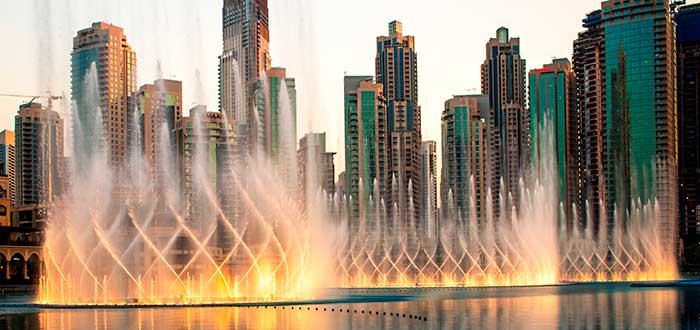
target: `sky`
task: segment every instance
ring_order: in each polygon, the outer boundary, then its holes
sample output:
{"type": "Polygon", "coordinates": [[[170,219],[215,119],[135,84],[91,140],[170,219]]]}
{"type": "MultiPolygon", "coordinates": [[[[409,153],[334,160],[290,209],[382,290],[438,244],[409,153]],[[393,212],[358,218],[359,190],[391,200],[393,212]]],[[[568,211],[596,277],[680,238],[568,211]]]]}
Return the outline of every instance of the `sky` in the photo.
{"type": "MultiPolygon", "coordinates": [[[[440,142],[440,117],[445,101],[455,95],[480,92],[480,67],[486,56],[485,44],[501,25],[509,28],[511,37],[520,37],[522,55],[527,61],[527,70],[537,68],[557,57],[571,57],[573,40],[582,29],[581,20],[589,12],[600,8],[600,0],[431,0],[268,0],[270,9],[271,47],[273,66],[287,67],[287,75],[297,78],[299,137],[308,132],[327,132],[329,151],[336,151],[336,173],[344,169],[343,116],[343,75],[374,75],[375,41],[377,36],[388,34],[388,21],[402,21],[404,34],[414,36],[418,54],[419,100],[422,107],[423,139],[440,142]]],[[[0,35],[4,45],[0,55],[0,94],[63,95],[65,100],[55,105],[55,110],[67,115],[70,107],[70,56],[73,35],[97,21],[106,21],[124,28],[128,41],[137,54],[138,85],[147,84],[158,78],[183,80],[184,107],[188,109],[195,104],[205,104],[211,112],[218,110],[217,66],[222,47],[221,16],[222,0],[0,0],[0,35]]],[[[18,105],[30,99],[0,97],[0,129],[13,129],[18,105]]]]}

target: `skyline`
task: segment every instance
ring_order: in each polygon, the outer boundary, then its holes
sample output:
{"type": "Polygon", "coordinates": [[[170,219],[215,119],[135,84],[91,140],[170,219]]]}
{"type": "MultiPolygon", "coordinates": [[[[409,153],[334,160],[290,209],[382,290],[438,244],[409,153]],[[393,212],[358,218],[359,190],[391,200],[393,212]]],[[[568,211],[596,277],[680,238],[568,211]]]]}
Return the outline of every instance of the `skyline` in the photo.
{"type": "MultiPolygon", "coordinates": [[[[550,3],[540,0],[496,0],[474,3],[463,0],[418,1],[209,0],[202,3],[183,0],[29,0],[16,6],[0,6],[0,28],[6,27],[8,51],[0,53],[0,130],[6,117],[14,120],[14,131],[0,131],[0,291],[0,308],[59,309],[104,309],[181,308],[292,307],[299,302],[310,313],[314,305],[349,305],[347,321],[381,315],[358,306],[409,297],[432,321],[450,317],[420,300],[455,301],[484,295],[505,301],[519,295],[556,290],[555,301],[575,294],[612,294],[617,291],[692,290],[700,287],[700,200],[698,196],[700,96],[700,0],[587,0],[550,3]],[[1,295],[26,291],[26,302],[4,304],[1,295]]],[[[646,311],[642,306],[618,301],[621,307],[625,315],[646,311]]],[[[541,307],[558,312],[560,320],[572,320],[554,303],[541,307]]],[[[413,319],[417,316],[388,310],[389,318],[413,319]]],[[[608,323],[620,325],[617,314],[608,323]]]]}
{"type": "MultiPolygon", "coordinates": [[[[415,36],[419,64],[418,81],[423,117],[423,140],[440,141],[440,117],[445,101],[455,95],[479,93],[480,66],[484,59],[484,46],[500,26],[509,27],[511,36],[520,38],[528,71],[550,62],[553,57],[571,58],[572,42],[582,29],[581,21],[588,12],[599,8],[600,0],[589,0],[577,2],[558,12],[547,24],[531,24],[533,16],[551,10],[551,3],[538,0],[527,4],[506,0],[484,3],[465,4],[454,0],[442,1],[440,6],[413,1],[386,1],[372,6],[376,10],[366,11],[362,0],[345,5],[314,0],[270,0],[271,49],[273,66],[287,68],[289,76],[296,78],[299,94],[297,140],[308,132],[327,132],[329,150],[337,152],[336,167],[344,170],[343,123],[343,75],[374,74],[375,37],[388,34],[387,23],[396,19],[404,24],[404,34],[415,36]],[[448,74],[444,70],[446,58],[452,64],[448,74]],[[353,24],[360,13],[366,23],[353,24]],[[552,26],[558,26],[556,35],[547,34],[552,26]],[[486,9],[503,7],[510,9],[502,12],[486,9]],[[285,31],[284,26],[296,27],[285,31]]],[[[51,2],[36,0],[12,5],[12,10],[0,7],[0,29],[13,32],[15,26],[28,26],[6,37],[18,50],[0,54],[2,63],[17,63],[0,69],[0,81],[0,93],[43,94],[50,89],[54,95],[70,95],[70,54],[72,37],[76,31],[98,21],[104,20],[122,27],[138,58],[138,87],[159,78],[183,80],[183,109],[188,110],[195,104],[205,104],[211,109],[217,109],[217,64],[221,49],[221,3],[213,1],[189,8],[186,2],[157,0],[142,4],[134,0],[122,1],[119,5],[100,3],[87,10],[84,0],[69,0],[59,7],[51,2]]],[[[28,100],[0,97],[0,129],[12,129],[19,104],[28,100]]]]}

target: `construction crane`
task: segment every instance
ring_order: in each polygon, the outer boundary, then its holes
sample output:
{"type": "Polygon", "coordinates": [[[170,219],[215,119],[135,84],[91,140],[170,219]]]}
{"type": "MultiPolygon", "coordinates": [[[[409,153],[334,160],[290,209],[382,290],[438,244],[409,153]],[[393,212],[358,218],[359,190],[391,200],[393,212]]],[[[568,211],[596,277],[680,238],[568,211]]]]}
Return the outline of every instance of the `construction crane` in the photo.
{"type": "Polygon", "coordinates": [[[63,99],[63,96],[45,95],[32,95],[18,94],[4,93],[0,93],[0,97],[19,98],[31,98],[31,99],[27,104],[31,103],[35,100],[39,98],[48,100],[48,109],[51,110],[52,108],[52,102],[55,100],[59,100],[63,99]]]}

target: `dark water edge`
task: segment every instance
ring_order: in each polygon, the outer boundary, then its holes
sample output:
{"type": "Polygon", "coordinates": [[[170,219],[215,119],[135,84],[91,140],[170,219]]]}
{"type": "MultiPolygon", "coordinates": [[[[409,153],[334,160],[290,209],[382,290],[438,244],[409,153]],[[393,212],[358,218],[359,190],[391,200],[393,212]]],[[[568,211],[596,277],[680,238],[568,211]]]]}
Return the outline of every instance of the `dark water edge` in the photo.
{"type": "Polygon", "coordinates": [[[589,283],[541,287],[493,288],[448,288],[358,289],[342,292],[333,292],[337,299],[296,304],[287,303],[274,306],[252,305],[237,307],[212,307],[113,309],[82,309],[78,310],[48,309],[19,305],[34,300],[31,296],[0,297],[0,329],[44,330],[103,329],[177,329],[200,330],[237,329],[655,329],[681,329],[700,330],[700,285],[698,278],[684,281],[655,285],[637,286],[630,283],[589,283]]]}

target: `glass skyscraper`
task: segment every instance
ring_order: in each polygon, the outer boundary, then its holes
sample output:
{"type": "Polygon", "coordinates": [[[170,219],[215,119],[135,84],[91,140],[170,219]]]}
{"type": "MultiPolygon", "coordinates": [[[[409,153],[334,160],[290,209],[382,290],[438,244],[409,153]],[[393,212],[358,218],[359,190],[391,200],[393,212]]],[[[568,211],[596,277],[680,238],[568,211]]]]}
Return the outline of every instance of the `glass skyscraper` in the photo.
{"type": "Polygon", "coordinates": [[[552,161],[558,180],[559,202],[563,205],[567,219],[573,219],[573,205],[578,203],[579,190],[578,185],[578,124],[576,110],[575,77],[568,59],[556,59],[550,64],[546,64],[543,68],[530,71],[529,75],[530,115],[530,157],[532,169],[539,179],[552,173],[542,173],[545,166],[539,162],[552,161]]]}

